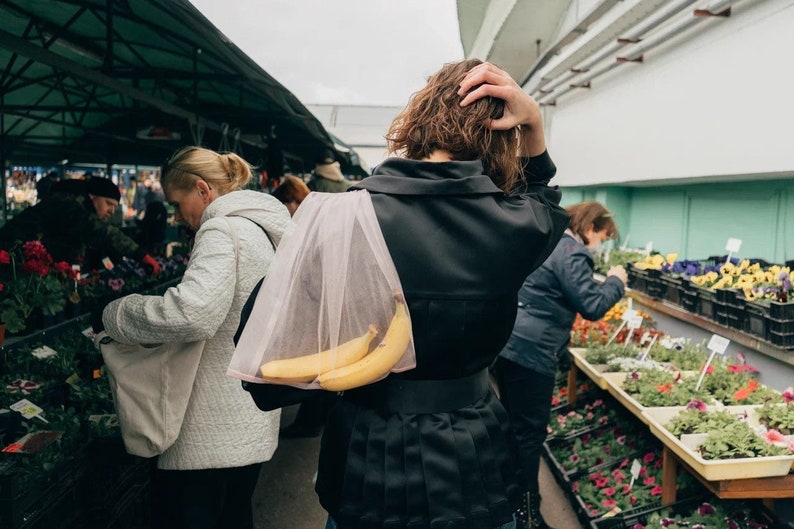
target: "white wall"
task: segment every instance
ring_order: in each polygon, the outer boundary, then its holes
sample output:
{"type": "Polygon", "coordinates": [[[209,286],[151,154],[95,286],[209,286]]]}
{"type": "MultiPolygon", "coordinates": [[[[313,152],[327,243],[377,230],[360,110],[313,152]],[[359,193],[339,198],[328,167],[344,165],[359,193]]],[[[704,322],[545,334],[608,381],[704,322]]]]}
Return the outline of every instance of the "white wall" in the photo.
{"type": "Polygon", "coordinates": [[[604,76],[594,79],[590,90],[577,89],[558,99],[556,107],[547,107],[548,141],[550,151],[559,168],[557,184],[570,186],[728,175],[775,173],[779,176],[794,175],[794,0],[746,0],[735,3],[731,18],[708,18],[670,43],[646,53],[644,64],[623,64],[604,76]]]}

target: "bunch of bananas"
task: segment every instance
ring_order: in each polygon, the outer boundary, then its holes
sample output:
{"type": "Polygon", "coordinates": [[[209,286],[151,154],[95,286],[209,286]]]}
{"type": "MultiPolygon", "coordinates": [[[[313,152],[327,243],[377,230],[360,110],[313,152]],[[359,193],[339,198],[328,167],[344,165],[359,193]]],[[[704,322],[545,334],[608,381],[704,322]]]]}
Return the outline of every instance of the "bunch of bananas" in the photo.
{"type": "Polygon", "coordinates": [[[380,379],[390,371],[401,358],[409,345],[412,337],[410,319],[402,294],[395,296],[396,305],[395,313],[381,342],[370,352],[370,346],[378,332],[374,325],[370,325],[364,334],[338,346],[318,353],[298,357],[267,362],[260,367],[260,372],[263,378],[277,383],[307,383],[317,380],[321,388],[331,391],[342,391],[365,385],[380,379]]]}

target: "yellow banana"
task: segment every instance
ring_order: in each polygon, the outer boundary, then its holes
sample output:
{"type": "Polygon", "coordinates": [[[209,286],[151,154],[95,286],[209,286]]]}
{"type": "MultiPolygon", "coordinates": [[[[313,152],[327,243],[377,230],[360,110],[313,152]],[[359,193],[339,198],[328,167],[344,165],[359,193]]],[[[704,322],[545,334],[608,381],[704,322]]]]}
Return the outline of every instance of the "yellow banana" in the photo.
{"type": "Polygon", "coordinates": [[[382,341],[373,351],[360,360],[349,365],[320,374],[318,382],[322,388],[331,391],[342,391],[364,385],[380,379],[383,375],[387,374],[403,355],[411,340],[411,323],[404,300],[401,295],[395,295],[396,310],[382,341]]]}
{"type": "Polygon", "coordinates": [[[259,368],[263,378],[276,380],[282,382],[311,382],[321,373],[348,365],[361,359],[367,354],[371,342],[377,334],[377,330],[374,325],[370,325],[366,333],[336,347],[318,353],[292,358],[271,361],[264,364],[259,368]]]}

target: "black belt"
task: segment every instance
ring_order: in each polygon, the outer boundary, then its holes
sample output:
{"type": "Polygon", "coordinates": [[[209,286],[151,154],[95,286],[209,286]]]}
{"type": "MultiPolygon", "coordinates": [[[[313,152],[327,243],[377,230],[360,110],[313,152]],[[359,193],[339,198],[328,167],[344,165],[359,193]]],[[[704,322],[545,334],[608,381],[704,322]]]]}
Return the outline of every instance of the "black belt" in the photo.
{"type": "Polygon", "coordinates": [[[379,382],[344,392],[341,397],[363,407],[391,413],[421,414],[450,412],[469,406],[486,395],[489,391],[488,370],[484,369],[476,373],[463,378],[443,380],[414,380],[391,377],[379,382]]]}

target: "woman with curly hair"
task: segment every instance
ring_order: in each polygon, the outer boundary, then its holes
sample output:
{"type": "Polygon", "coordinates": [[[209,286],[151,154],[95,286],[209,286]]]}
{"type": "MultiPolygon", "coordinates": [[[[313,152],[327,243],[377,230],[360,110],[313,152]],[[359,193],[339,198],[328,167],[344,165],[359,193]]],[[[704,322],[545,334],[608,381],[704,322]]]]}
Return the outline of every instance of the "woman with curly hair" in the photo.
{"type": "MultiPolygon", "coordinates": [[[[443,66],[395,119],[387,135],[390,150],[402,156],[385,160],[371,175],[351,188],[368,191],[384,238],[397,271],[411,315],[416,362],[415,369],[393,374],[378,382],[343,392],[331,411],[323,434],[316,487],[322,505],[329,513],[328,528],[448,528],[489,529],[515,527],[513,512],[521,503],[517,448],[505,410],[489,387],[487,369],[509,338],[516,312],[516,293],[527,274],[541,264],[554,248],[569,220],[558,205],[560,193],[547,185],[556,170],[546,150],[540,107],[506,72],[491,64],[468,60],[443,66]]],[[[272,386],[248,383],[247,387],[262,410],[274,406],[272,386]]]]}

